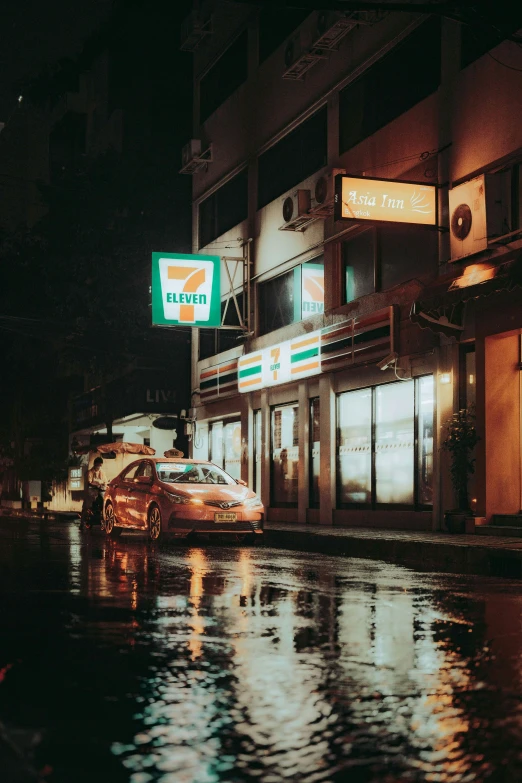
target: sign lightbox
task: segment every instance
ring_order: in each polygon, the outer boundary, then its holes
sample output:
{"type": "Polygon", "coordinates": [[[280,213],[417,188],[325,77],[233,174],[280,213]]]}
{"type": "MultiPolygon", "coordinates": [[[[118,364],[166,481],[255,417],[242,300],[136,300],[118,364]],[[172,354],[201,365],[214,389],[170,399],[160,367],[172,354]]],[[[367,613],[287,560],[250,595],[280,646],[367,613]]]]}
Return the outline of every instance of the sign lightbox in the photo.
{"type": "Polygon", "coordinates": [[[381,180],[372,178],[337,175],[335,182],[334,215],[335,220],[343,219],[430,225],[437,226],[437,194],[435,185],[395,180],[381,180]]]}
{"type": "Polygon", "coordinates": [[[182,325],[198,327],[221,327],[220,276],[220,256],[178,254],[174,253],[152,253],[152,325],[182,325]]]}
{"type": "Polygon", "coordinates": [[[243,356],[238,359],[238,388],[241,393],[285,383],[321,373],[320,350],[320,340],[321,330],[310,333],[243,356]]]}

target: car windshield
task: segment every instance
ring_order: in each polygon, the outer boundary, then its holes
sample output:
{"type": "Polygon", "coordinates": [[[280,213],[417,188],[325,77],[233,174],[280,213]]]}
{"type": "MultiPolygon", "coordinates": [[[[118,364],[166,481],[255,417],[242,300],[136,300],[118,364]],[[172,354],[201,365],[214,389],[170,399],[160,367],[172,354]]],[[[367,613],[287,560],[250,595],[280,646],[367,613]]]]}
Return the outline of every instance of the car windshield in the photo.
{"type": "Polygon", "coordinates": [[[235,484],[236,482],[221,469],[214,465],[182,463],[157,463],[156,467],[158,478],[162,481],[170,483],[220,484],[235,484]]]}

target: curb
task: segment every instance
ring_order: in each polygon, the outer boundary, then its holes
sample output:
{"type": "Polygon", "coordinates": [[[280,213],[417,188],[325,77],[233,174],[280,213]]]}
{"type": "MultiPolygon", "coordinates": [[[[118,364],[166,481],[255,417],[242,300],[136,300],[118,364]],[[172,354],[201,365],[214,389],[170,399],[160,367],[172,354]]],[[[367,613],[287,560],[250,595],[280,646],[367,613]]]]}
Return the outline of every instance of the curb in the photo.
{"type": "Polygon", "coordinates": [[[322,554],[359,558],[374,559],[427,571],[460,574],[481,575],[514,579],[522,579],[522,550],[492,549],[462,544],[456,545],[449,543],[427,541],[423,542],[393,539],[375,539],[352,536],[330,536],[315,532],[311,533],[299,531],[294,532],[265,527],[265,546],[269,546],[303,552],[314,552],[322,554]]]}

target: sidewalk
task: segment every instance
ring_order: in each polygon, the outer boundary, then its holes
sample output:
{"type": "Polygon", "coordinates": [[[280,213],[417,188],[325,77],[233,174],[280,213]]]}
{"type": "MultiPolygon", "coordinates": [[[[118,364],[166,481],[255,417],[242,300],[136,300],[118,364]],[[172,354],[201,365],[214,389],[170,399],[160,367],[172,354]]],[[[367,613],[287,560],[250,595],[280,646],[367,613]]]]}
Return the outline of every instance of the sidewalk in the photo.
{"type": "Polygon", "coordinates": [[[361,558],[375,559],[417,568],[427,571],[495,576],[518,579],[522,577],[522,539],[502,536],[454,535],[442,532],[423,532],[392,530],[375,530],[364,528],[328,527],[267,522],[265,526],[265,545],[302,551],[361,558]]]}

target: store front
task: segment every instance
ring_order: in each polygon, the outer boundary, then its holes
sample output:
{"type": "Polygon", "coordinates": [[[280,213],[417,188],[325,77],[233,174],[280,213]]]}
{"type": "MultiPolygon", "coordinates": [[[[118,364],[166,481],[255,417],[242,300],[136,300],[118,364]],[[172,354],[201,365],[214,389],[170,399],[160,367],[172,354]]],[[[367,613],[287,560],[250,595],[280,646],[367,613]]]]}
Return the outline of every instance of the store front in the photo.
{"type": "Polygon", "coordinates": [[[237,357],[233,370],[239,393],[232,394],[229,383],[220,383],[220,376],[230,377],[232,358],[210,369],[207,363],[200,368],[201,376],[213,373],[212,394],[199,409],[193,445],[194,456],[216,462],[235,477],[246,479],[263,500],[269,521],[302,522],[314,524],[373,524],[420,529],[433,528],[434,478],[435,381],[436,361],[433,352],[417,360],[413,376],[401,379],[392,367],[384,375],[375,362],[395,351],[395,308],[388,308],[361,319],[345,322],[237,357]],[[241,411],[228,417],[222,413],[227,410],[241,411]]]}

